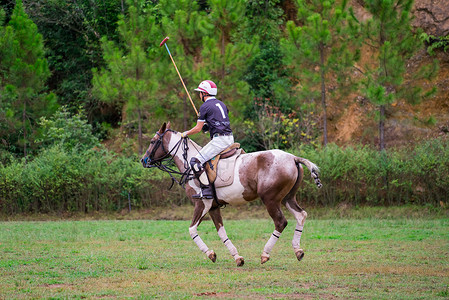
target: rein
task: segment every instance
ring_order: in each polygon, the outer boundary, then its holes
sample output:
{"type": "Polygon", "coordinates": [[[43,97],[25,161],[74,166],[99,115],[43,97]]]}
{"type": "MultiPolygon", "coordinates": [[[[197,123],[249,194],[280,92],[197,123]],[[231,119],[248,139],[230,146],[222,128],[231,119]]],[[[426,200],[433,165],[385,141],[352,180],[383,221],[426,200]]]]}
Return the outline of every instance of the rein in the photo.
{"type": "Polygon", "coordinates": [[[153,168],[155,167],[169,174],[172,180],[172,183],[169,189],[171,189],[175,182],[185,188],[185,183],[195,178],[187,160],[187,151],[189,150],[188,139],[187,137],[180,139],[174,146],[171,150],[167,151],[166,150],[163,143],[163,136],[169,131],[176,132],[168,128],[164,133],[161,134],[157,132],[159,139],[154,143],[156,143],[150,154],[148,151],[146,152],[147,156],[145,163],[148,164],[146,160],[150,159],[148,168],[153,168]],[[177,153],[181,147],[182,146],[184,165],[185,171],[181,172],[173,168],[174,161],[174,157],[177,153]],[[167,153],[162,157],[155,160],[151,158],[154,157],[155,153],[160,146],[162,146],[162,150],[167,153]],[[178,181],[174,175],[182,175],[178,181]]]}

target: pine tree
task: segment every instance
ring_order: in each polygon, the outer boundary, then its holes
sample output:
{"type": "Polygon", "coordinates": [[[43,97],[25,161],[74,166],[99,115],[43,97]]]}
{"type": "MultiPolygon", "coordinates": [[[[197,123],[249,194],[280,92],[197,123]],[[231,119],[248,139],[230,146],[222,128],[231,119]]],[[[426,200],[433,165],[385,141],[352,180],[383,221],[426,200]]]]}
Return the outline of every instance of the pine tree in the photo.
{"type": "MultiPolygon", "coordinates": [[[[409,84],[405,84],[403,79],[406,71],[406,63],[423,45],[412,31],[411,26],[412,15],[411,12],[413,0],[365,0],[365,8],[372,14],[372,18],[363,24],[363,31],[366,45],[375,53],[375,64],[364,66],[364,72],[365,78],[363,91],[366,98],[378,108],[379,118],[379,147],[381,151],[385,150],[385,128],[386,110],[391,104],[399,99],[403,98],[413,103],[419,102],[424,97],[432,92],[423,93],[419,87],[410,88],[409,84]]],[[[426,76],[432,76],[435,72],[427,72],[426,76]]]]}
{"type": "Polygon", "coordinates": [[[303,25],[297,27],[293,21],[287,22],[288,39],[283,41],[283,47],[286,59],[286,64],[290,66],[291,75],[300,86],[300,98],[321,98],[321,102],[323,125],[323,132],[324,146],[328,144],[327,121],[327,106],[330,82],[335,80],[337,89],[334,93],[344,94],[349,76],[349,69],[359,57],[359,52],[355,46],[357,27],[346,7],[348,1],[344,0],[339,4],[334,0],[298,0],[298,23],[303,25]],[[355,42],[350,48],[350,41],[355,42]]]}
{"type": "MultiPolygon", "coordinates": [[[[197,109],[200,104],[197,102],[198,98],[192,93],[194,88],[203,80],[202,76],[208,76],[201,71],[200,64],[202,60],[201,52],[203,47],[203,42],[204,38],[211,36],[214,29],[212,24],[207,16],[207,7],[201,6],[196,1],[178,0],[161,0],[158,6],[161,17],[161,22],[163,34],[170,37],[168,44],[169,48],[191,97],[197,109]]],[[[185,92],[183,87],[169,57],[165,49],[161,49],[160,55],[164,57],[160,60],[163,65],[162,71],[165,75],[162,80],[164,88],[158,92],[166,95],[165,98],[170,104],[171,109],[164,111],[175,117],[175,122],[182,115],[183,130],[188,130],[196,119],[195,111],[190,107],[188,96],[185,92]],[[180,97],[182,100],[182,106],[180,102],[180,97]]]]}
{"type": "MultiPolygon", "coordinates": [[[[280,106],[287,110],[291,109],[286,96],[283,91],[288,90],[288,88],[285,84],[287,76],[283,63],[283,54],[279,42],[281,35],[280,25],[282,24],[282,17],[283,12],[279,5],[280,0],[266,0],[262,1],[254,0],[246,1],[246,11],[240,38],[249,43],[253,40],[253,36],[258,37],[260,42],[257,45],[258,51],[254,56],[247,68],[245,78],[249,85],[256,99],[260,99],[263,102],[269,101],[272,105],[280,106]]],[[[250,106],[251,110],[255,106],[250,106]]]]}
{"type": "Polygon", "coordinates": [[[117,103],[123,107],[123,122],[134,122],[137,118],[138,144],[139,155],[143,152],[142,136],[143,132],[142,124],[145,112],[154,113],[159,107],[156,94],[159,79],[158,66],[159,49],[157,41],[161,35],[154,16],[150,12],[142,10],[144,1],[143,0],[135,5],[134,1],[128,1],[129,7],[128,16],[121,15],[118,22],[119,44],[102,37],[103,57],[106,63],[106,67],[99,70],[93,69],[93,92],[101,101],[117,103]]]}
{"type": "MultiPolygon", "coordinates": [[[[162,17],[162,25],[164,33],[170,36],[169,47],[187,87],[192,90],[203,80],[208,79],[212,80],[218,85],[219,93],[218,97],[222,100],[236,100],[228,102],[235,107],[230,109],[232,113],[238,114],[242,104],[248,97],[248,85],[243,79],[246,65],[254,49],[254,45],[236,37],[241,24],[245,9],[244,1],[216,0],[198,3],[194,1],[172,0],[168,1],[161,1],[159,6],[162,17]]],[[[181,111],[184,116],[184,127],[189,127],[188,121],[192,115],[193,110],[188,107],[185,94],[174,70],[171,65],[163,69],[168,70],[166,77],[171,79],[164,82],[167,92],[167,99],[171,99],[174,108],[180,107],[178,97],[183,94],[185,108],[181,111]],[[180,93],[173,95],[172,91],[180,91],[180,93]]],[[[193,100],[198,101],[196,94],[192,93],[193,100]]],[[[169,57],[162,60],[171,64],[169,57]]],[[[196,117],[190,121],[196,121],[196,117]]]]}
{"type": "Polygon", "coordinates": [[[2,101],[11,106],[7,113],[14,128],[21,127],[20,131],[23,139],[20,143],[22,144],[24,157],[26,158],[28,154],[27,147],[30,143],[30,139],[29,135],[37,119],[44,114],[44,112],[54,108],[55,98],[51,95],[46,95],[41,92],[45,89],[46,79],[51,75],[45,57],[44,45],[42,36],[38,31],[37,27],[24,11],[23,5],[21,0],[17,0],[12,14],[10,20],[5,28],[2,28],[2,36],[0,40],[1,51],[0,64],[1,75],[0,88],[3,90],[2,95],[2,101]]]}
{"type": "Polygon", "coordinates": [[[202,62],[200,66],[201,76],[209,76],[215,79],[219,87],[221,100],[234,100],[230,104],[235,106],[235,109],[230,109],[236,116],[241,109],[241,105],[248,101],[249,85],[244,79],[246,69],[241,66],[248,65],[252,55],[258,51],[257,46],[257,41],[253,40],[249,43],[244,39],[237,38],[245,11],[245,3],[241,0],[237,1],[233,0],[212,0],[209,7],[210,11],[208,17],[214,29],[210,36],[203,39],[202,62]]]}
{"type": "Polygon", "coordinates": [[[245,97],[250,99],[243,109],[244,121],[243,128],[247,137],[240,141],[251,151],[261,150],[281,146],[275,141],[280,140],[280,133],[278,129],[282,126],[279,115],[288,114],[293,110],[291,91],[291,86],[283,60],[283,53],[279,42],[282,35],[281,26],[284,25],[282,8],[279,0],[247,0],[245,14],[239,31],[238,38],[255,47],[252,51],[251,60],[244,65],[244,80],[249,84],[249,93],[245,97]]]}

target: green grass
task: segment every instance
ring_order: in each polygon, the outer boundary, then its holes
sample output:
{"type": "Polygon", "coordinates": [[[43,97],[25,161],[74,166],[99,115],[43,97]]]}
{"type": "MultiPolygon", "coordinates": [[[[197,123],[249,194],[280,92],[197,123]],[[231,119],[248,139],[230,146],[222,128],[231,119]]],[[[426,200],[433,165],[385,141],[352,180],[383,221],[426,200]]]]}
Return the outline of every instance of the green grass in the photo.
{"type": "Polygon", "coordinates": [[[226,220],[226,211],[224,211],[226,231],[245,260],[245,266],[238,268],[219,239],[211,221],[204,221],[199,228],[200,237],[217,253],[218,258],[215,264],[205,258],[188,234],[189,221],[147,220],[59,221],[47,222],[0,222],[0,299],[41,298],[142,298],[180,299],[201,298],[279,299],[292,298],[323,299],[329,298],[386,299],[448,299],[449,292],[449,218],[392,218],[310,219],[306,222],[301,244],[306,253],[303,261],[297,262],[291,246],[294,224],[292,219],[272,252],[271,260],[260,266],[260,254],[273,229],[272,220],[268,219],[226,220]]]}

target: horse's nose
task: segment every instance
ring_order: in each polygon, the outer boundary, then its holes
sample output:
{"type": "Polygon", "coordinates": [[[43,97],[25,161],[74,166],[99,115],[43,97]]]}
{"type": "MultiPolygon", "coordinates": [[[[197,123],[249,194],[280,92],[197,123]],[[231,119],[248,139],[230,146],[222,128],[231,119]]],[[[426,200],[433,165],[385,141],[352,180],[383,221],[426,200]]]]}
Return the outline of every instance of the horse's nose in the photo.
{"type": "Polygon", "coordinates": [[[141,161],[142,165],[144,168],[149,167],[147,165],[148,161],[148,157],[144,158],[142,158],[141,161]]]}

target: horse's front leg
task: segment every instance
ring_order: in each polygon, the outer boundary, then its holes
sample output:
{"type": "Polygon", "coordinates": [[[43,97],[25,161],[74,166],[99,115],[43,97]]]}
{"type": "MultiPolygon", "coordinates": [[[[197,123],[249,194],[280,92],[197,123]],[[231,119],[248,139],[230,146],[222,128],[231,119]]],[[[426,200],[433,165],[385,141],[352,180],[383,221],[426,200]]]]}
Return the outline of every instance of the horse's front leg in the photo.
{"type": "Polygon", "coordinates": [[[222,218],[221,213],[219,208],[214,208],[209,211],[209,213],[212,219],[217,230],[218,234],[221,240],[228,249],[231,255],[234,259],[238,267],[239,266],[243,266],[244,264],[244,258],[238,254],[238,252],[236,248],[228,237],[224,227],[222,218]]]}
{"type": "Polygon", "coordinates": [[[216,255],[212,249],[211,251],[199,236],[197,229],[202,220],[205,215],[210,209],[212,205],[212,200],[197,200],[193,203],[195,204],[194,213],[191,225],[190,224],[189,231],[190,235],[201,251],[206,254],[208,258],[215,262],[216,260],[216,255]]]}

